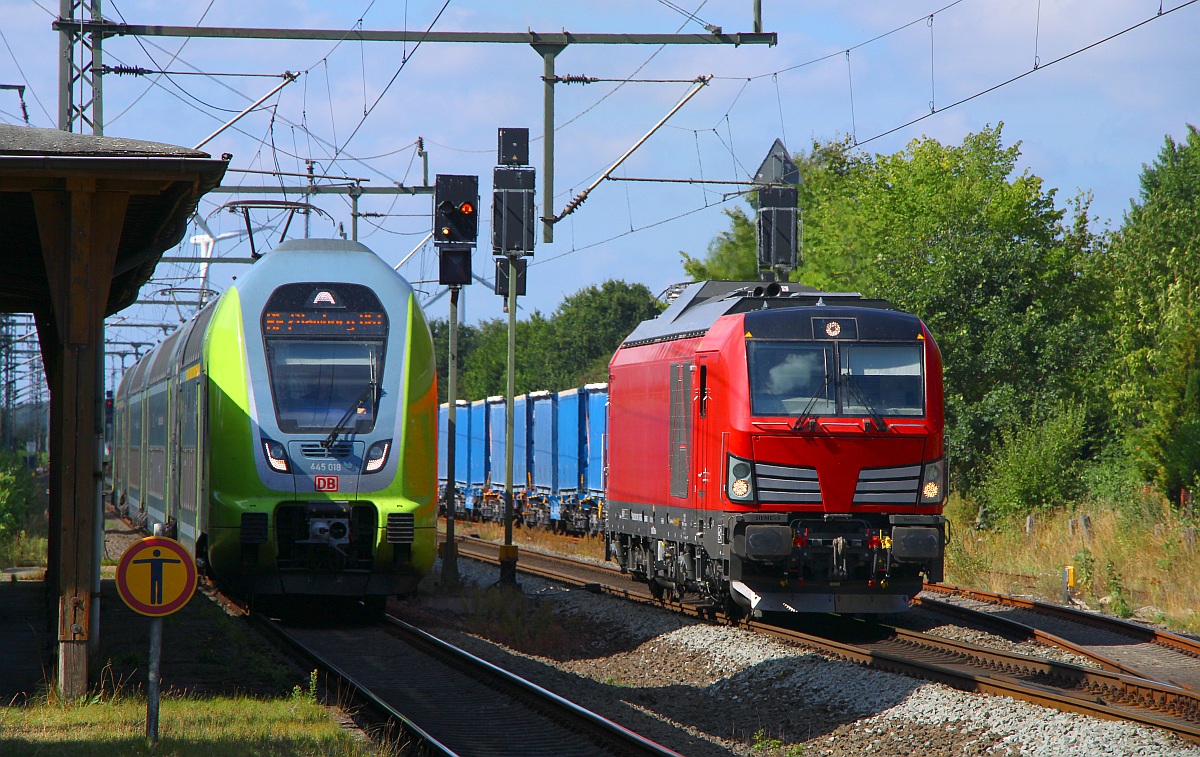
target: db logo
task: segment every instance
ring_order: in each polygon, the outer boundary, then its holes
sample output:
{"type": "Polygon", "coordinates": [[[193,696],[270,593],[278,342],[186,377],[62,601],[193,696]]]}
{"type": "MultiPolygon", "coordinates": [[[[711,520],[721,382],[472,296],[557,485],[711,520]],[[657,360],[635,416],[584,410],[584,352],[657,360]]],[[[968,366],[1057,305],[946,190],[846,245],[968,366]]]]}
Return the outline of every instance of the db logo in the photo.
{"type": "Polygon", "coordinates": [[[314,490],[320,492],[337,492],[339,489],[339,483],[338,476],[314,476],[314,490]]]}

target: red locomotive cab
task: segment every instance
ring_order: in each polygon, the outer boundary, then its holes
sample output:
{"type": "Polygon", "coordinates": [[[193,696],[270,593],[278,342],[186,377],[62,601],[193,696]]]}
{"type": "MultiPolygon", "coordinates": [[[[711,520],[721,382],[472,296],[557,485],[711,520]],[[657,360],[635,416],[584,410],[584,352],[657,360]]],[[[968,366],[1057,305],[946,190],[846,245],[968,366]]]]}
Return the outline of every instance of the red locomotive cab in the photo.
{"type": "Polygon", "coordinates": [[[748,284],[709,282],[692,285],[657,319],[643,323],[618,350],[610,366],[608,507],[605,516],[610,557],[660,591],[695,592],[757,614],[775,611],[891,612],[904,609],[924,578],[942,580],[945,480],[941,356],[934,339],[919,318],[857,295],[823,293],[789,284],[774,298],[748,284]]]}
{"type": "Polygon", "coordinates": [[[944,498],[942,366],[940,352],[927,328],[915,316],[891,311],[829,306],[757,312],[727,318],[739,321],[726,343],[728,392],[727,455],[720,468],[726,484],[719,489],[730,507],[820,513],[829,516],[848,514],[940,514],[944,498]]]}

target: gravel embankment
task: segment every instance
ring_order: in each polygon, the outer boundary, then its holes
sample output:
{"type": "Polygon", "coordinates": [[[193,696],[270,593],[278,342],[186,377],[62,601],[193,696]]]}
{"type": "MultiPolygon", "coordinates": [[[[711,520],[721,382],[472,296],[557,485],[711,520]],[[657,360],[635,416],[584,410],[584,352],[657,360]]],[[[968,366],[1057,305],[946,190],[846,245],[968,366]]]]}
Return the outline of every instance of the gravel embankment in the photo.
{"type": "MultiPolygon", "coordinates": [[[[968,694],[940,685],[873,670],[773,641],[748,631],[698,622],[663,610],[647,608],[521,576],[522,592],[553,610],[553,620],[571,637],[549,647],[543,642],[501,644],[458,630],[470,621],[462,606],[430,594],[395,606],[427,629],[686,755],[882,755],[935,757],[1016,756],[1089,757],[1093,755],[1200,757],[1200,747],[1155,729],[1057,712],[1001,697],[968,694]]],[[[496,568],[461,559],[460,572],[464,579],[486,587],[496,581],[496,568]]]]}

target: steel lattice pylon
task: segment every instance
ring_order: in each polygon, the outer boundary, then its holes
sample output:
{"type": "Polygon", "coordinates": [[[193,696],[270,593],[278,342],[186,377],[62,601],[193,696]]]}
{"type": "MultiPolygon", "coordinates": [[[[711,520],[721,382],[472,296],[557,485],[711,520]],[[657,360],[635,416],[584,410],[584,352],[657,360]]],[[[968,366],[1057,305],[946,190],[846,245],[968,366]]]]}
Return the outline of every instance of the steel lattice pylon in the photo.
{"type": "Polygon", "coordinates": [[[61,130],[71,132],[89,127],[94,135],[103,135],[102,87],[102,33],[85,33],[82,28],[73,28],[71,22],[85,20],[102,21],[101,0],[60,0],[59,81],[59,104],[58,125],[61,130]]]}

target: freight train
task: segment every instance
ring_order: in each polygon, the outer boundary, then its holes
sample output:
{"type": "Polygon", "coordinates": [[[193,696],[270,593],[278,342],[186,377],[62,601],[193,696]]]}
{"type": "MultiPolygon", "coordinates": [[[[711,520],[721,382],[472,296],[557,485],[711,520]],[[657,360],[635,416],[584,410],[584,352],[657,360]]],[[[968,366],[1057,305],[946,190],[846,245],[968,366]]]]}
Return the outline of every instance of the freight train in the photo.
{"type": "MultiPolygon", "coordinates": [[[[826,293],[792,284],[701,282],[689,285],[659,317],[643,322],[618,348],[609,366],[609,383],[558,394],[534,393],[515,400],[514,490],[518,517],[577,531],[603,531],[608,559],[649,585],[657,595],[690,596],[733,614],[791,612],[887,613],[905,610],[924,580],[942,579],[946,533],[942,357],[931,333],[918,317],[856,294],[826,293]],[[589,398],[586,414],[574,410],[580,396],[589,398]]],[[[457,455],[455,477],[456,500],[466,516],[495,516],[503,487],[503,444],[497,445],[497,417],[502,425],[504,400],[492,397],[459,409],[457,455]]]]}
{"type": "Polygon", "coordinates": [[[146,528],[160,524],[194,553],[198,563],[222,586],[248,596],[295,595],[349,597],[381,609],[388,595],[410,593],[432,566],[436,551],[436,376],[431,333],[410,285],[370,249],[353,241],[308,239],[283,242],[256,262],[245,275],[125,373],[114,396],[114,461],[112,499],[118,510],[146,528]]]}

